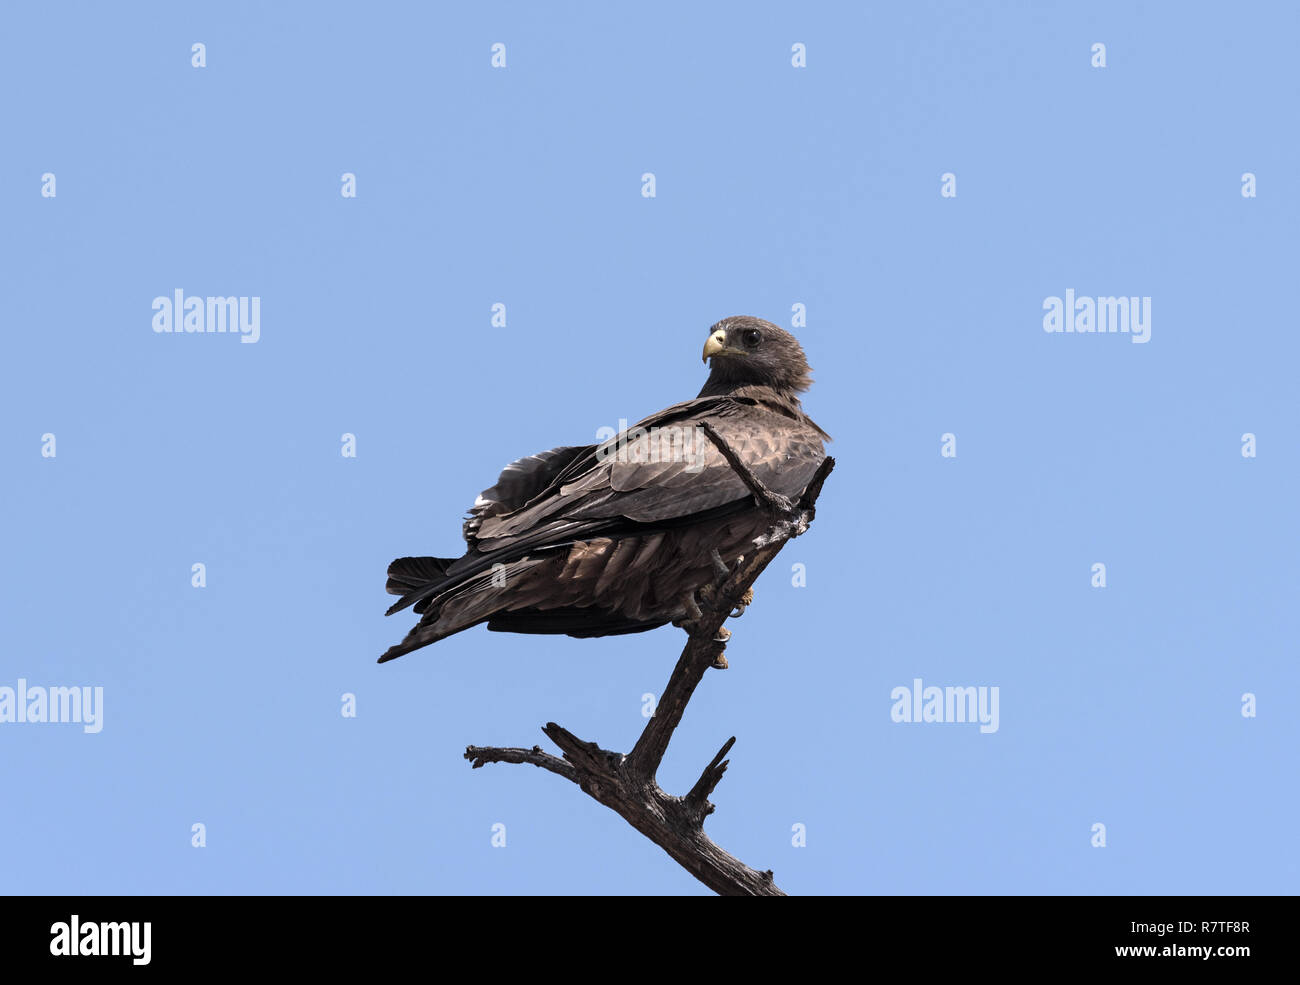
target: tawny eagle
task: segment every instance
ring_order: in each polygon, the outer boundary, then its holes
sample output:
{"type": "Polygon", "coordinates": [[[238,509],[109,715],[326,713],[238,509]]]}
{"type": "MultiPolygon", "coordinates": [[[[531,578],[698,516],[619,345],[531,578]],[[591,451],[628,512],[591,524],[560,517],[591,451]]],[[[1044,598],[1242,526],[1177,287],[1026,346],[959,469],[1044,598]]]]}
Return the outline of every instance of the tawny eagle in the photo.
{"type": "Polygon", "coordinates": [[[387,592],[401,596],[387,614],[413,606],[421,621],[378,659],[387,661],[486,621],[489,630],[594,637],[639,632],[688,619],[695,592],[716,577],[715,553],[730,566],[746,553],[771,522],[744,483],[699,427],[706,420],[755,475],[774,492],[799,497],[824,459],[826,434],[804,412],[798,397],[812,382],[803,350],[793,335],[760,318],[728,317],[711,327],[702,353],[712,368],[699,396],[661,411],[599,444],[555,448],[508,464],[494,486],[479,495],[462,527],[468,550],[460,558],[408,557],[393,561],[388,570],[387,592]]]}

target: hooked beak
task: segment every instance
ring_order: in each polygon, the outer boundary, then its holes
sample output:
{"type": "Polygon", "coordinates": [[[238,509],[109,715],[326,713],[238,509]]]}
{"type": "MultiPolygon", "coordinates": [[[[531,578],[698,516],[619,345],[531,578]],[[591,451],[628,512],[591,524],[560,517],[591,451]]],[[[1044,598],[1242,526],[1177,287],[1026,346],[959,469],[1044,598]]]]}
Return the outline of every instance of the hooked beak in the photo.
{"type": "Polygon", "coordinates": [[[707,362],[709,358],[726,350],[726,335],[725,330],[720,329],[708,337],[703,350],[702,361],[707,362]]]}

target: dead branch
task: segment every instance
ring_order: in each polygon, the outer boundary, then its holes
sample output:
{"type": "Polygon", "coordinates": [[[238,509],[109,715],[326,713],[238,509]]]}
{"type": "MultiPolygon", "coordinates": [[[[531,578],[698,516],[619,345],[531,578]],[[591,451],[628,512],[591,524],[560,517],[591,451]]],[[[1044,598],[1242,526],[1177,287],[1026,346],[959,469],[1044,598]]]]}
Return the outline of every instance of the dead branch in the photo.
{"type": "Polygon", "coordinates": [[[733,571],[699,592],[701,616],[690,624],[688,639],[653,715],[629,754],[613,752],[581,739],[553,722],[542,730],[562,752],[562,759],[539,748],[468,747],[464,756],[476,768],[495,762],[535,765],[572,781],[593,798],[615,811],[709,888],[722,895],[785,896],[774,883],[772,871],[756,871],[720,848],[703,832],[704,819],[715,809],[708,799],[722,779],[735,738],[728,739],[684,798],[664,793],[655,777],[673,734],[706,670],[721,658],[726,643],[716,640],[722,625],[763,570],[789,540],[805,532],[815,516],[815,503],[835,461],[826,457],[798,501],[769,490],[738,457],[707,421],[702,429],[772,519],[770,527],[733,571]]]}

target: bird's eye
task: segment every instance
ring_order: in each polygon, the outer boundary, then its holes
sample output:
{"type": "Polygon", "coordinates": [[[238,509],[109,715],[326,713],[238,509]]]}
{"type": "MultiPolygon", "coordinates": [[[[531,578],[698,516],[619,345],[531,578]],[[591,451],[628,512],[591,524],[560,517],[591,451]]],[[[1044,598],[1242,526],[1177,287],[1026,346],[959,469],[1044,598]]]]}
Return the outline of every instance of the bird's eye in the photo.
{"type": "Polygon", "coordinates": [[[742,337],[744,345],[749,348],[754,348],[762,341],[762,335],[760,331],[756,329],[749,329],[744,332],[742,337]]]}

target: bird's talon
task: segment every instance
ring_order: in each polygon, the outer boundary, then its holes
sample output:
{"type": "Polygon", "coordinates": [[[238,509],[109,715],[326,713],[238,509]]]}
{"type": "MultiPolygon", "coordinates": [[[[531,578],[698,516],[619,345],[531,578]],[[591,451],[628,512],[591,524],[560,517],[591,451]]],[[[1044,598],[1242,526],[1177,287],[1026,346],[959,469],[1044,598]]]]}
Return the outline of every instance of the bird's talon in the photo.
{"type": "Polygon", "coordinates": [[[753,604],[754,596],[752,586],[741,596],[731,614],[730,618],[737,618],[743,615],[749,605],[753,604]]]}
{"type": "MultiPolygon", "coordinates": [[[[722,648],[720,648],[711,666],[716,669],[727,669],[728,662],[722,648]]],[[[714,639],[714,642],[725,645],[732,635],[730,630],[725,627],[720,627],[714,639]]]]}

